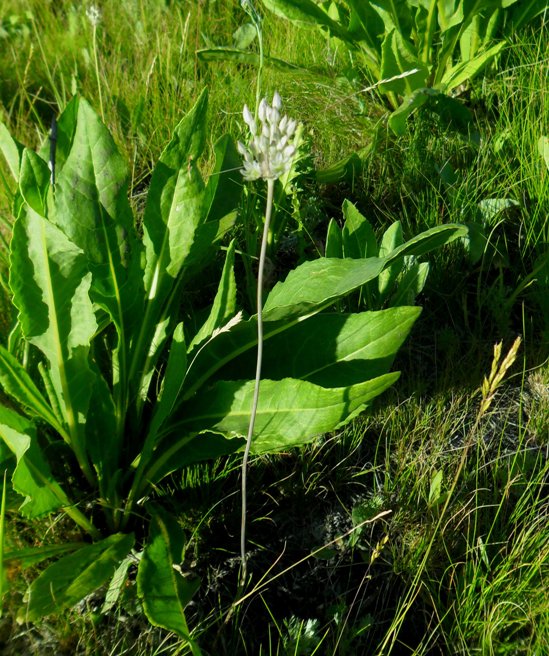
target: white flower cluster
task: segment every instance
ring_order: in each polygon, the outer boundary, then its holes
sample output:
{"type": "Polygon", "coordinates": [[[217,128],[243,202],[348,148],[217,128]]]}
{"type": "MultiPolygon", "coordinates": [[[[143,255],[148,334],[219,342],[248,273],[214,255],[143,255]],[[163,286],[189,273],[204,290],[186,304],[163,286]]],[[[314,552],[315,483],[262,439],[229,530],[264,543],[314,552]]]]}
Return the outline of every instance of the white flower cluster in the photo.
{"type": "Polygon", "coordinates": [[[277,179],[289,171],[296,151],[296,147],[293,141],[298,123],[284,115],[281,119],[282,102],[279,93],[275,92],[271,107],[263,98],[258,109],[259,127],[246,104],[243,110],[243,117],[250,130],[251,138],[247,146],[238,141],[238,149],[244,159],[242,173],[245,179],[249,181],[261,178],[266,179],[277,179]]]}
{"type": "Polygon", "coordinates": [[[88,7],[86,11],[86,15],[92,26],[93,27],[97,27],[101,20],[101,13],[99,9],[96,5],[93,4],[88,7]]]}

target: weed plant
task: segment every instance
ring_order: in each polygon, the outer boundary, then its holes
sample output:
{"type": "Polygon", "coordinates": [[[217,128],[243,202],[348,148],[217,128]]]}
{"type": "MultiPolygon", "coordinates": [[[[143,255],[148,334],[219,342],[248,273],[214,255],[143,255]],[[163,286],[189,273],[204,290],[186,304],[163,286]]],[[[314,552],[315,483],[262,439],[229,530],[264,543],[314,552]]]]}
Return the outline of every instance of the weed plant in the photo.
{"type": "MultiPolygon", "coordinates": [[[[269,14],[263,21],[267,53],[317,70],[322,76],[289,76],[266,68],[264,89],[279,89],[290,115],[303,117],[315,167],[320,169],[374,141],[377,146],[351,177],[327,187],[303,180],[309,198],[300,198],[301,218],[319,220],[309,239],[321,251],[329,217],[341,221],[341,200],[351,198],[381,236],[391,222],[401,220],[406,237],[447,222],[485,223],[487,240],[475,261],[464,243],[437,254],[421,301],[425,311],[414,332],[414,342],[397,357],[402,379],[367,420],[359,419],[343,431],[325,436],[306,448],[252,459],[249,486],[250,593],[233,606],[238,577],[239,457],[187,468],[161,485],[189,538],[184,567],[200,575],[203,587],[187,610],[204,654],[295,655],[304,654],[527,655],[549,653],[549,498],[549,395],[547,282],[543,265],[548,259],[549,174],[536,148],[540,135],[549,134],[546,22],[516,35],[510,48],[500,54],[495,71],[465,90],[463,98],[475,115],[469,130],[461,133],[427,112],[418,114],[398,142],[381,127],[385,110],[371,94],[356,95],[340,80],[345,61],[320,34],[294,29],[269,14]],[[490,372],[493,344],[505,336],[504,354],[518,332],[525,334],[525,344],[485,413],[479,419],[482,379],[490,372]],[[514,202],[489,206],[491,198],[514,202]]],[[[97,67],[94,60],[93,31],[84,6],[65,0],[55,3],[5,1],[0,33],[0,116],[20,141],[38,146],[52,119],[77,90],[100,112],[132,170],[132,202],[138,209],[153,166],[172,130],[205,84],[210,91],[212,133],[204,174],[213,170],[213,141],[224,132],[240,135],[242,103],[254,104],[255,69],[242,65],[199,62],[197,48],[227,44],[246,18],[238,2],[137,0],[118,4],[104,3],[97,29],[97,67]]],[[[17,562],[4,564],[9,588],[0,625],[0,650],[8,656],[23,654],[139,655],[186,653],[184,643],[145,622],[134,585],[128,585],[119,604],[102,616],[104,589],[77,607],[32,626],[15,624],[26,588],[40,567],[22,572],[17,562]]],[[[8,494],[4,537],[6,550],[74,541],[70,523],[55,515],[40,521],[17,520],[8,494]]],[[[9,241],[10,184],[0,192],[3,240],[9,241]]],[[[12,324],[6,304],[1,313],[3,338],[12,324]]],[[[0,247],[1,276],[6,280],[6,247],[0,247]]]]}

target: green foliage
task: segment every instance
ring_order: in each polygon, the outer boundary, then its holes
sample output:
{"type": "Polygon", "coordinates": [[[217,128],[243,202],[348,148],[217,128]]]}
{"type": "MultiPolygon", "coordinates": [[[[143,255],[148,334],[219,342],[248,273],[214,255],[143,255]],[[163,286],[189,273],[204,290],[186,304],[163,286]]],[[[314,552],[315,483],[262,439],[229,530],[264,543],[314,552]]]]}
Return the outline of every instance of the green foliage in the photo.
{"type": "Polygon", "coordinates": [[[378,278],[369,282],[361,288],[355,302],[359,306],[363,305],[370,309],[379,309],[385,305],[392,307],[407,305],[413,305],[418,294],[423,290],[429,270],[429,264],[425,262],[421,263],[416,259],[458,238],[467,238],[469,229],[459,224],[438,226],[423,232],[404,243],[401,225],[398,221],[394,223],[386,230],[378,244],[373,227],[351,202],[345,201],[343,205],[344,225],[340,228],[333,219],[328,226],[326,241],[326,256],[352,259],[379,258],[386,263],[378,278]]]}
{"type": "MultiPolygon", "coordinates": [[[[177,566],[182,557],[183,535],[175,520],[154,505],[144,507],[151,520],[149,538],[141,545],[135,536],[137,507],[162,479],[182,467],[235,452],[243,445],[252,401],[253,374],[246,369],[257,344],[255,315],[247,318],[237,309],[234,242],[227,248],[224,267],[209,313],[198,328],[181,321],[180,308],[198,276],[211,264],[223,235],[234,220],[238,188],[222,164],[231,160],[234,147],[227,137],[217,144],[218,172],[206,186],[196,166],[207,138],[205,123],[207,96],[204,92],[176,129],[153,172],[139,233],[127,197],[127,170],[109,133],[84,99],[73,99],[58,120],[55,172],[48,170],[49,145],[36,152],[14,148],[5,140],[17,188],[13,204],[16,217],[11,243],[9,284],[18,317],[14,340],[0,350],[0,382],[18,409],[0,405],[0,436],[12,455],[12,487],[24,500],[19,510],[32,519],[61,509],[95,540],[58,559],[31,584],[28,607],[21,616],[31,621],[71,605],[111,579],[110,589],[116,598],[134,546],[143,548],[137,574],[138,590],[149,620],[190,640],[184,610],[198,584],[184,580],[177,566]],[[82,499],[95,499],[87,515],[80,506],[82,499]]],[[[402,257],[422,249],[422,239],[356,259],[325,258],[301,265],[274,286],[264,305],[265,340],[281,352],[293,346],[286,359],[266,363],[268,378],[262,384],[252,451],[258,453],[287,449],[347,423],[399,377],[388,369],[419,314],[418,308],[397,308],[378,313],[338,314],[327,312],[337,302],[392,268],[402,257]]],[[[441,244],[460,233],[461,227],[451,226],[435,237],[441,244]]]]}
{"type": "Polygon", "coordinates": [[[461,123],[468,120],[468,112],[448,94],[479,74],[504,48],[507,37],[546,10],[549,5],[546,1],[533,3],[528,0],[431,0],[395,2],[391,0],[350,0],[346,3],[336,1],[316,3],[312,0],[261,0],[267,9],[297,25],[321,28],[341,43],[358,63],[358,68],[367,71],[370,78],[386,98],[393,112],[388,121],[394,133],[401,134],[405,131],[406,119],[418,107],[427,104],[442,115],[461,123]]]}

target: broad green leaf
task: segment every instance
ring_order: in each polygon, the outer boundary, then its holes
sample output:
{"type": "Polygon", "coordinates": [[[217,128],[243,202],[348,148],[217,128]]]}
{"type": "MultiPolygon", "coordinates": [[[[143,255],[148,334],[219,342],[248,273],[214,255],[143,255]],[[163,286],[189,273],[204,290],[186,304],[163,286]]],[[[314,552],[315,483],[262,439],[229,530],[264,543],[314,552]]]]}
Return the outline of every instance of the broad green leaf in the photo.
{"type": "Polygon", "coordinates": [[[55,480],[38,444],[38,440],[35,427],[30,421],[5,407],[0,405],[0,437],[16,457],[17,465],[13,473],[12,482],[14,490],[26,498],[19,510],[28,517],[38,517],[57,510],[63,506],[69,505],[69,501],[59,484],[55,480]]]}
{"type": "MultiPolygon", "coordinates": [[[[190,111],[176,127],[172,139],[161,155],[152,175],[143,221],[145,253],[144,283],[147,299],[144,315],[133,350],[130,377],[132,384],[137,388],[135,392],[142,400],[146,397],[148,385],[164,342],[158,338],[159,326],[163,326],[170,319],[168,307],[176,292],[181,281],[182,268],[189,265],[189,260],[194,250],[194,257],[200,257],[209,251],[211,244],[196,239],[199,229],[204,223],[203,201],[204,185],[197,166],[197,160],[202,152],[206,140],[205,121],[208,94],[204,91],[190,111]]],[[[212,221],[213,232],[217,232],[218,222],[212,221]]]]}
{"type": "MultiPolygon", "coordinates": [[[[388,372],[398,350],[402,345],[422,310],[417,307],[398,307],[380,311],[351,314],[335,313],[322,313],[297,324],[282,333],[275,335],[266,341],[262,366],[262,377],[271,380],[279,380],[290,377],[305,380],[327,388],[342,387],[363,382],[388,372]]],[[[223,380],[253,379],[255,371],[255,349],[251,349],[220,370],[216,377],[223,380]]]]}
{"type": "Polygon", "coordinates": [[[47,196],[50,186],[50,172],[45,162],[34,152],[26,148],[22,156],[19,180],[19,188],[24,200],[35,212],[44,217],[47,216],[47,196]]]}
{"type": "Polygon", "coordinates": [[[306,262],[289,273],[285,281],[277,283],[271,291],[266,300],[263,314],[265,321],[289,320],[314,314],[378,276],[387,262],[379,258],[370,258],[361,260],[324,258],[318,260],[306,262]]]}
{"type": "Polygon", "coordinates": [[[540,15],[549,10],[549,0],[537,0],[530,2],[526,1],[518,2],[511,10],[510,20],[506,24],[508,35],[510,36],[527,24],[539,15],[540,15]]]}
{"type": "Polygon", "coordinates": [[[29,208],[15,223],[11,247],[10,285],[13,292],[13,302],[19,311],[19,319],[26,338],[41,350],[49,362],[52,383],[60,400],[72,447],[79,462],[88,477],[91,473],[86,470],[86,457],[83,451],[83,434],[94,377],[88,363],[90,341],[98,327],[89,294],[91,275],[88,271],[86,258],[80,249],[70,242],[61,230],[29,208]]]}
{"type": "Polygon", "coordinates": [[[184,557],[185,536],[177,521],[167,513],[157,508],[152,517],[149,539],[140,561],[137,577],[138,594],[142,601],[145,614],[151,623],[176,633],[189,641],[190,636],[185,616],[184,609],[199,587],[199,581],[186,579],[179,570],[179,565],[184,557]]]}
{"type": "Polygon", "coordinates": [[[179,323],[174,331],[165,372],[162,382],[160,396],[155,406],[154,413],[149,432],[141,457],[148,458],[152,450],[157,430],[171,413],[183,386],[187,371],[187,349],[185,341],[183,324],[179,323]]]}
{"type": "Polygon", "coordinates": [[[237,208],[243,186],[243,180],[240,170],[242,163],[242,159],[235,146],[234,141],[228,134],[218,140],[214,146],[215,158],[215,166],[209,177],[204,194],[204,211],[207,222],[218,221],[237,208]]]}
{"type": "Polygon", "coordinates": [[[393,92],[405,97],[419,87],[426,86],[428,75],[428,68],[419,59],[411,44],[395,29],[386,34],[382,47],[381,75],[383,80],[390,80],[380,85],[380,90],[384,93],[393,92]]]}
{"type": "Polygon", "coordinates": [[[0,121],[0,151],[4,157],[11,173],[15,181],[18,182],[22,155],[24,150],[24,147],[12,137],[4,123],[0,121]]]}
{"type": "MultiPolygon", "coordinates": [[[[396,279],[402,270],[404,263],[403,258],[396,259],[380,273],[378,281],[379,303],[382,304],[390,292],[396,279]]],[[[397,248],[402,245],[403,240],[401,223],[396,220],[384,233],[380,244],[379,253],[380,258],[385,258],[397,248]]]]}
{"type": "MultiPolygon", "coordinates": [[[[253,52],[242,50],[237,48],[221,47],[198,49],[196,53],[198,58],[204,61],[229,61],[235,63],[248,65],[257,68],[261,61],[259,55],[253,52]]],[[[264,65],[283,72],[298,73],[305,75],[310,75],[313,71],[308,69],[275,57],[265,56],[263,60],[264,65]]]]}
{"type": "Polygon", "coordinates": [[[194,106],[175,129],[172,139],[161,155],[152,175],[143,222],[145,251],[145,287],[149,302],[163,303],[171,291],[175,280],[178,276],[192,247],[195,232],[203,217],[203,183],[197,167],[197,159],[201,155],[205,142],[205,116],[207,105],[207,95],[204,91],[194,106]]]}
{"type": "Polygon", "coordinates": [[[408,255],[412,255],[419,257],[439,248],[444,245],[449,243],[460,237],[467,236],[468,232],[467,226],[460,224],[446,224],[429,229],[423,232],[409,240],[389,253],[386,259],[389,264],[396,259],[408,255]]]}
{"type": "Polygon", "coordinates": [[[240,26],[233,34],[233,42],[236,48],[244,50],[248,48],[257,37],[257,31],[253,23],[249,22],[240,26]]]}
{"type": "Polygon", "coordinates": [[[24,408],[48,423],[56,430],[62,434],[63,428],[40,391],[36,386],[24,368],[10,352],[0,345],[0,384],[4,392],[15,400],[24,408]]]}
{"type": "Polygon", "coordinates": [[[354,204],[346,199],[343,204],[343,214],[345,218],[345,223],[342,231],[343,247],[343,257],[356,259],[382,256],[379,252],[376,237],[373,228],[369,222],[358,210],[354,204]]]}
{"type": "Polygon", "coordinates": [[[117,424],[117,413],[110,389],[100,372],[96,371],[93,383],[85,430],[86,449],[95,470],[100,489],[101,497],[108,498],[108,486],[113,480],[116,470],[120,465],[119,460],[123,453],[123,446],[122,441],[124,433],[117,424]]]}
{"type": "Polygon", "coordinates": [[[306,25],[327,28],[332,35],[346,41],[350,41],[350,35],[344,28],[329,17],[319,6],[310,0],[262,0],[264,6],[278,16],[284,18],[298,25],[306,25]]]}
{"type": "Polygon", "coordinates": [[[331,219],[328,226],[326,239],[325,252],[325,257],[330,258],[342,258],[343,254],[342,231],[335,220],[331,219]]]}
{"type": "Polygon", "coordinates": [[[489,64],[491,60],[499,54],[506,45],[506,42],[502,41],[472,58],[457,64],[448,70],[441,79],[441,84],[445,90],[451,90],[457,87],[463,83],[473,78],[484,68],[489,64]]]}
{"type": "MultiPolygon", "coordinates": [[[[342,388],[324,388],[306,381],[287,379],[276,381],[262,379],[252,447],[254,453],[277,451],[306,443],[321,434],[338,428],[394,383],[400,375],[396,372],[384,375],[362,383],[342,388]]],[[[230,437],[243,437],[247,432],[254,389],[254,381],[221,381],[212,386],[207,395],[200,395],[181,405],[171,430],[180,430],[188,434],[203,430],[218,431],[230,437]]]]}
{"type": "MultiPolygon", "coordinates": [[[[79,107],[81,102],[86,103],[77,96],[74,96],[67,104],[57,119],[56,124],[56,135],[55,152],[56,172],[62,169],[69,154],[70,153],[78,120],[79,107]]],[[[38,153],[43,160],[48,162],[50,157],[50,139],[48,138],[44,142],[38,153]]]]}
{"type": "Polygon", "coordinates": [[[423,289],[425,285],[429,270],[429,262],[415,263],[407,269],[398,281],[398,285],[395,292],[391,298],[389,303],[390,307],[404,306],[413,304],[416,298],[423,289]]]}
{"type": "Polygon", "coordinates": [[[72,607],[82,599],[96,590],[112,577],[118,565],[127,555],[135,543],[133,534],[124,534],[118,533],[96,543],[83,547],[53,563],[34,580],[28,591],[28,606],[20,611],[18,618],[24,622],[34,622],[48,615],[57,614],[64,609],[72,607]]]}
{"type": "Polygon", "coordinates": [[[145,479],[151,484],[159,482],[166,476],[187,466],[201,462],[212,460],[235,453],[243,447],[246,442],[244,438],[228,438],[221,434],[207,431],[202,432],[196,435],[182,435],[178,429],[173,432],[168,432],[159,443],[154,456],[145,475],[145,479]]]}
{"type": "Polygon", "coordinates": [[[406,123],[409,116],[417,109],[429,101],[430,97],[437,96],[442,92],[431,88],[423,87],[415,90],[412,94],[405,97],[401,104],[389,117],[389,126],[397,136],[403,135],[406,131],[406,123]]]}
{"type": "Polygon", "coordinates": [[[135,561],[135,557],[131,554],[125,558],[117,568],[112,578],[106,593],[104,602],[101,608],[101,613],[104,614],[108,613],[117,603],[120,597],[128,579],[128,571],[130,567],[135,561]]]}
{"type": "Polygon", "coordinates": [[[128,197],[128,171],[126,163],[118,151],[112,137],[86,100],[72,101],[59,120],[55,194],[49,217],[85,255],[92,275],[91,299],[108,313],[117,330],[118,340],[114,350],[114,387],[126,386],[128,352],[127,348],[133,327],[142,320],[142,285],[140,265],[140,250],[128,197]]]}
{"type": "Polygon", "coordinates": [[[207,320],[193,338],[189,346],[190,351],[196,346],[201,344],[212,336],[215,330],[227,323],[236,314],[236,280],[234,274],[234,265],[235,241],[233,240],[227,249],[227,253],[217,292],[215,297],[207,320]]]}
{"type": "Polygon", "coordinates": [[[87,545],[83,542],[66,542],[68,543],[50,545],[39,547],[33,547],[4,553],[4,563],[15,563],[23,569],[39,564],[39,563],[57,556],[72,552],[87,545]]]}

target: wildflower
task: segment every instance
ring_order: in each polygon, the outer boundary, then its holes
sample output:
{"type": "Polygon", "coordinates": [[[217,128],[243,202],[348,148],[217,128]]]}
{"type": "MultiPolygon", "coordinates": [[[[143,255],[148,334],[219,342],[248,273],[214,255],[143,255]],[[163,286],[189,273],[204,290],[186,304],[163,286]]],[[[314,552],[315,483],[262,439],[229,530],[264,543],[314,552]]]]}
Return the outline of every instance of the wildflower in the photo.
{"type": "Polygon", "coordinates": [[[95,28],[97,27],[101,19],[101,13],[98,7],[92,4],[88,7],[86,11],[86,15],[92,26],[95,28]]]}
{"type": "Polygon", "coordinates": [[[289,171],[296,151],[294,140],[297,126],[297,122],[285,116],[281,117],[282,102],[279,93],[275,92],[271,106],[267,103],[266,99],[262,99],[258,109],[259,124],[254,118],[246,104],[243,110],[243,117],[251,133],[251,137],[247,146],[238,141],[238,149],[244,160],[242,172],[245,179],[250,181],[262,178],[266,180],[272,180],[277,179],[289,171]]]}

